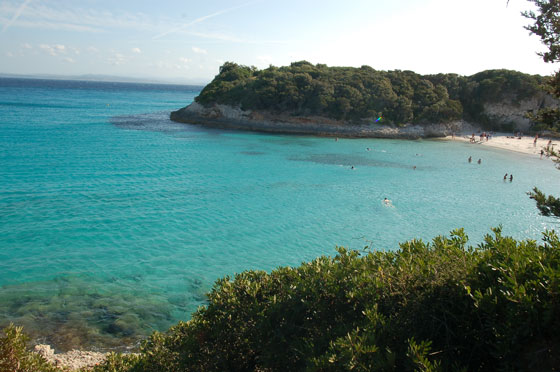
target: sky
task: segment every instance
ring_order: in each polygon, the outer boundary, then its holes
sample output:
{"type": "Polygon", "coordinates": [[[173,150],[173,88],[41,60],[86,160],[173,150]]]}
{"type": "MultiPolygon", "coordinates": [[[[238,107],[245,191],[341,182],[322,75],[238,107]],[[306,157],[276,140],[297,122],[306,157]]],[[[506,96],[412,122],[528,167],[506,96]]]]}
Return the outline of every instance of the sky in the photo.
{"type": "Polygon", "coordinates": [[[211,80],[225,61],[265,68],[270,65],[281,66],[303,60],[335,66],[370,66],[378,70],[411,70],[421,74],[450,73],[469,75],[488,69],[505,68],[532,74],[547,75],[558,69],[557,64],[544,63],[536,52],[545,50],[538,37],[523,28],[531,22],[519,13],[533,8],[528,0],[458,0],[276,0],[208,0],[196,2],[189,0],[0,0],[0,74],[107,75],[205,84],[211,80]]]}

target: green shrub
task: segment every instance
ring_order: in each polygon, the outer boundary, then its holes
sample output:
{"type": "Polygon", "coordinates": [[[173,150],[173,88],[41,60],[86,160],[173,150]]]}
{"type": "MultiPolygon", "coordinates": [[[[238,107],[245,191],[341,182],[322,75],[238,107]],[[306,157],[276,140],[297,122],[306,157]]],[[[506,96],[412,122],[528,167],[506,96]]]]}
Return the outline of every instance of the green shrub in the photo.
{"type": "MultiPolygon", "coordinates": [[[[94,372],[231,371],[545,371],[560,371],[560,240],[554,232],[545,232],[541,244],[533,240],[519,241],[503,235],[499,227],[477,247],[467,246],[468,239],[462,229],[453,231],[449,237],[437,237],[431,243],[415,240],[403,243],[396,252],[358,252],[339,248],[336,257],[321,257],[295,268],[283,267],[270,272],[248,271],[218,280],[209,294],[209,305],[199,309],[188,322],[181,322],[164,333],[155,332],[142,346],[139,355],[110,354],[104,363],[93,368],[94,372]]],[[[0,371],[57,371],[37,355],[27,352],[21,328],[9,326],[0,344],[0,371]]]]}
{"type": "Polygon", "coordinates": [[[209,305],[198,310],[188,322],[179,323],[164,334],[156,333],[145,343],[137,360],[111,362],[113,367],[100,366],[95,371],[211,371],[432,371],[539,370],[558,371],[560,350],[559,286],[560,242],[553,232],[545,232],[542,244],[532,241],[518,241],[502,235],[499,228],[477,247],[467,246],[467,237],[462,230],[455,231],[448,237],[437,237],[430,243],[415,240],[402,244],[396,252],[356,252],[339,248],[337,257],[321,257],[295,268],[283,267],[270,272],[250,271],[218,280],[209,295],[209,305]]]}
{"type": "Polygon", "coordinates": [[[12,324],[3,330],[3,335],[0,335],[0,371],[5,372],[62,372],[58,368],[54,367],[38,354],[28,351],[26,345],[28,341],[28,337],[22,332],[22,327],[17,327],[12,324]]]}

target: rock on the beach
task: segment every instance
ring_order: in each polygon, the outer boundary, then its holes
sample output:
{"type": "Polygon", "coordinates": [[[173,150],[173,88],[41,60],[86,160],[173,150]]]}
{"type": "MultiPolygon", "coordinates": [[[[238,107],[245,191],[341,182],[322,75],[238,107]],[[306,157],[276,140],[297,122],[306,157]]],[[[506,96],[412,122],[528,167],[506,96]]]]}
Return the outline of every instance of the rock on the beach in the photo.
{"type": "Polygon", "coordinates": [[[48,345],[35,345],[35,352],[44,357],[49,362],[58,367],[67,368],[71,370],[77,370],[84,367],[92,367],[102,362],[107,358],[105,353],[86,351],[73,350],[62,354],[55,354],[54,350],[48,345]]]}

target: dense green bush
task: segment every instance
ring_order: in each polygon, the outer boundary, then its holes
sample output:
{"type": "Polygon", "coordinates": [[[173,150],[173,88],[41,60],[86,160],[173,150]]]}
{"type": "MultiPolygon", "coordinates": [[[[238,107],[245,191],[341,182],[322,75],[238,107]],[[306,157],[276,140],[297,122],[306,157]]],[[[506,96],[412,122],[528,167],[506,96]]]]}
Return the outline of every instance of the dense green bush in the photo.
{"type": "Polygon", "coordinates": [[[139,357],[114,355],[105,365],[96,367],[96,371],[344,371],[456,371],[537,370],[558,371],[560,364],[560,286],[560,241],[553,232],[545,233],[542,243],[515,240],[502,235],[499,228],[477,247],[467,246],[467,238],[462,230],[454,231],[450,237],[438,237],[430,243],[415,240],[402,244],[396,252],[356,252],[340,248],[337,257],[321,257],[295,268],[287,267],[277,269],[269,274],[261,271],[250,271],[218,280],[210,293],[208,306],[198,310],[189,322],[181,322],[165,333],[154,333],[144,345],[139,357]]]}
{"type": "Polygon", "coordinates": [[[28,351],[26,347],[29,338],[22,332],[22,327],[17,327],[12,324],[3,330],[3,335],[0,335],[0,371],[5,372],[63,372],[50,364],[39,355],[35,353],[28,351]]]}
{"type": "Polygon", "coordinates": [[[372,121],[382,115],[383,122],[391,124],[418,123],[442,123],[464,118],[476,121],[491,127],[494,123],[483,115],[484,102],[509,101],[515,103],[538,94],[542,78],[507,70],[488,70],[466,78],[455,74],[420,75],[410,71],[378,71],[365,65],[359,68],[343,67],[329,67],[320,64],[314,65],[302,60],[285,67],[270,67],[263,70],[227,62],[221,67],[218,75],[201,92],[196,101],[204,105],[217,103],[240,106],[244,109],[264,110],[301,115],[317,115],[349,121],[372,121]]]}

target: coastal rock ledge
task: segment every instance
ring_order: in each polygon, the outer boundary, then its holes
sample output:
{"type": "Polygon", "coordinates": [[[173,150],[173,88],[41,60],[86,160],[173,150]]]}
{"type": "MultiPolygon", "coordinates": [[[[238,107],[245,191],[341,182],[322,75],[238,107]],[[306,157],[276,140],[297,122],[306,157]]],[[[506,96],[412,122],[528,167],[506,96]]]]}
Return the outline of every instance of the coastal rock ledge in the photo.
{"type": "Polygon", "coordinates": [[[253,131],[324,136],[339,137],[372,138],[387,138],[414,139],[436,137],[442,137],[472,129],[471,125],[461,120],[443,124],[412,125],[408,124],[398,127],[381,124],[375,124],[372,120],[367,123],[359,124],[322,117],[310,116],[292,116],[288,114],[278,114],[269,112],[246,110],[236,107],[219,104],[206,107],[194,101],[192,104],[170,114],[171,120],[189,124],[197,124],[217,128],[233,129],[253,131]]]}
{"type": "Polygon", "coordinates": [[[98,352],[73,350],[66,353],[59,354],[55,354],[54,350],[48,345],[41,344],[34,347],[35,351],[50,363],[55,366],[71,371],[76,371],[82,368],[90,368],[105,361],[107,354],[98,352]]]}

